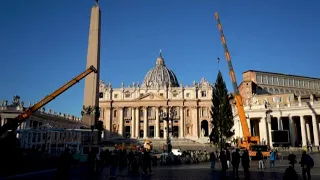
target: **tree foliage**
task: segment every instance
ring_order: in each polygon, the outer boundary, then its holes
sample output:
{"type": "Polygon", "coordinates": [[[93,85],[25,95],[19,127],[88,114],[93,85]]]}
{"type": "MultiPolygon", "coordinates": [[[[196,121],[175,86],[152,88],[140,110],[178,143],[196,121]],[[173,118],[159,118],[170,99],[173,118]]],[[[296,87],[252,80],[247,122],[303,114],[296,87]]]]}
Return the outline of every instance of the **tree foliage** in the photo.
{"type": "Polygon", "coordinates": [[[227,88],[222,76],[222,74],[219,70],[216,81],[213,88],[212,101],[211,113],[212,121],[213,128],[210,135],[210,141],[216,144],[220,144],[220,146],[223,146],[225,140],[233,136],[234,135],[234,131],[232,131],[232,130],[234,123],[233,118],[232,107],[230,103],[229,102],[229,97],[227,88]]]}

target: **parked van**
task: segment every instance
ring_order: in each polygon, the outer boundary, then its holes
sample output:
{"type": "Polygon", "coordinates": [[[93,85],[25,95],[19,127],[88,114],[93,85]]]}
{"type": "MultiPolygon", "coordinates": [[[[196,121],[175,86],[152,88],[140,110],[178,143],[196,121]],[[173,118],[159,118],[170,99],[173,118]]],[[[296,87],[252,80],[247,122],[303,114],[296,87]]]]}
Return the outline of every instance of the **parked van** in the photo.
{"type": "Polygon", "coordinates": [[[181,150],[179,149],[172,149],[172,153],[176,156],[181,156],[182,154],[181,150]]]}

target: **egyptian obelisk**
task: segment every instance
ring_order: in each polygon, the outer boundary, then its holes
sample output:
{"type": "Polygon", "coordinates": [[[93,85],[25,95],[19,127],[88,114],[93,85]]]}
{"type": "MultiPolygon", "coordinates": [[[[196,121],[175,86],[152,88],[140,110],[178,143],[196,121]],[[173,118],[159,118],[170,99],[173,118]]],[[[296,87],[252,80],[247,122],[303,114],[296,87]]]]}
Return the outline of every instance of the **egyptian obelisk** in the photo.
{"type": "Polygon", "coordinates": [[[98,0],[95,0],[95,4],[92,8],[91,11],[90,24],[88,44],[87,58],[87,62],[86,67],[89,68],[92,64],[98,71],[98,73],[92,73],[88,75],[85,79],[84,96],[84,101],[82,115],[82,123],[88,126],[91,126],[96,124],[98,120],[99,102],[99,91],[100,69],[100,42],[101,20],[101,13],[100,9],[98,5],[98,0]]]}

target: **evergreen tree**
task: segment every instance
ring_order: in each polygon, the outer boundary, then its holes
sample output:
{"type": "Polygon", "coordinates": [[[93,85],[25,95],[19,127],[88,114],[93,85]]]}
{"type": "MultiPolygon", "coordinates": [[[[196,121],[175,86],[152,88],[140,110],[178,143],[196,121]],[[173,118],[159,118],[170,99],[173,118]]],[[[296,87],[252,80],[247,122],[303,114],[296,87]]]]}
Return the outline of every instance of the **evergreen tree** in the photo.
{"type": "Polygon", "coordinates": [[[234,135],[234,131],[232,131],[232,130],[234,123],[233,118],[232,107],[230,103],[229,102],[229,97],[225,82],[224,81],[221,73],[220,70],[217,76],[216,82],[213,88],[211,113],[213,129],[210,135],[210,141],[215,144],[220,144],[221,148],[224,144],[225,140],[233,136],[234,135]]]}

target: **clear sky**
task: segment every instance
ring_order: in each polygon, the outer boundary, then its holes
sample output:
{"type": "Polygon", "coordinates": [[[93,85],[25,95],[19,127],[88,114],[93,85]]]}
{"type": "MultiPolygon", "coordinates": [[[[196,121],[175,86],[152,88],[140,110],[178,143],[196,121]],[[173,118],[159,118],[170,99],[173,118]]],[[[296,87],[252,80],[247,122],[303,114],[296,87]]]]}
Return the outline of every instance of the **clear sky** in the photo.
{"type": "MultiPolygon", "coordinates": [[[[178,80],[184,84],[191,84],[194,80],[199,81],[203,76],[212,83],[216,78],[218,67],[216,58],[220,57],[220,68],[224,76],[230,91],[232,91],[223,50],[213,15],[215,11],[219,12],[239,84],[242,78],[241,73],[251,69],[301,75],[315,77],[319,77],[320,33],[320,1],[312,0],[270,0],[266,1],[244,0],[100,0],[99,4],[102,12],[101,53],[101,78],[106,82],[111,82],[114,87],[119,87],[122,81],[126,86],[134,82],[142,82],[147,71],[154,66],[160,49],[162,49],[167,66],[175,72],[178,80]]],[[[1,0],[0,5],[0,65],[1,69],[0,84],[0,99],[8,99],[11,103],[13,95],[20,95],[25,104],[38,101],[84,70],[86,63],[90,8],[94,5],[94,0],[1,0]]],[[[84,80],[46,106],[58,112],[80,115],[83,99],[84,80]]]]}

